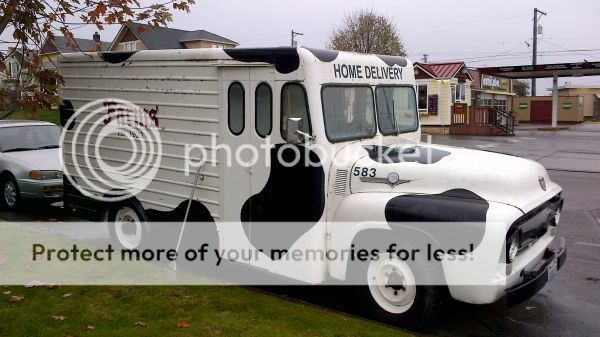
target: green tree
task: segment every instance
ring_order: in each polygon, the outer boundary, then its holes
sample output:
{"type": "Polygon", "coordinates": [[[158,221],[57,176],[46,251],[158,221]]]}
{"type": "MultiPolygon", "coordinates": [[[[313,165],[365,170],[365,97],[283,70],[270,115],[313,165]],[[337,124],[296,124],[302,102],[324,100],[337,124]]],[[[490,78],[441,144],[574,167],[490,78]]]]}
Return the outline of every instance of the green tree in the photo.
{"type": "MultiPolygon", "coordinates": [[[[0,5],[0,35],[6,30],[12,31],[12,41],[0,41],[0,72],[7,74],[6,59],[16,53],[29,56],[20,60],[19,79],[23,73],[28,77],[27,83],[33,83],[14,88],[12,93],[0,93],[11,97],[18,102],[10,105],[25,108],[49,107],[58,103],[57,86],[63,81],[55,70],[42,70],[42,60],[35,51],[40,49],[46,38],[51,38],[57,34],[61,34],[70,41],[74,41],[71,30],[84,25],[95,25],[98,30],[103,30],[105,24],[122,24],[128,21],[143,22],[156,27],[165,25],[172,20],[172,11],[178,10],[188,12],[196,0],[166,0],[157,3],[143,4],[138,0],[1,0],[0,5]]],[[[81,51],[75,42],[71,46],[74,51],[81,51]]]]}
{"type": "Polygon", "coordinates": [[[362,9],[351,13],[346,14],[341,26],[334,28],[330,36],[327,48],[338,50],[368,53],[405,56],[406,54],[403,44],[395,26],[390,18],[378,14],[371,10],[362,9]]]}

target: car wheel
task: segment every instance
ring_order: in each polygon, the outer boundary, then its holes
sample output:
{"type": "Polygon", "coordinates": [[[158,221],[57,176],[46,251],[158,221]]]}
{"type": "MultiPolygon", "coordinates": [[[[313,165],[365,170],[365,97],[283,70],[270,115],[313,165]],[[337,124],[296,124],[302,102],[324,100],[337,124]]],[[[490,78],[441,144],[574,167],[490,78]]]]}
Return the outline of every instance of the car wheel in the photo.
{"type": "Polygon", "coordinates": [[[16,210],[20,204],[20,192],[16,180],[11,176],[6,176],[0,180],[0,185],[1,201],[3,206],[12,211],[16,210]]]}
{"type": "Polygon", "coordinates": [[[120,248],[131,249],[137,249],[141,247],[149,234],[148,221],[147,215],[139,203],[134,200],[129,200],[118,204],[110,208],[108,216],[108,226],[110,238],[112,243],[117,244],[120,248]]]}
{"type": "Polygon", "coordinates": [[[417,282],[416,272],[404,261],[394,254],[382,253],[368,263],[360,264],[357,271],[356,267],[352,272],[355,278],[364,280],[366,284],[352,287],[363,305],[366,314],[378,321],[411,329],[420,329],[436,315],[443,298],[443,292],[441,287],[421,285],[417,282]]]}

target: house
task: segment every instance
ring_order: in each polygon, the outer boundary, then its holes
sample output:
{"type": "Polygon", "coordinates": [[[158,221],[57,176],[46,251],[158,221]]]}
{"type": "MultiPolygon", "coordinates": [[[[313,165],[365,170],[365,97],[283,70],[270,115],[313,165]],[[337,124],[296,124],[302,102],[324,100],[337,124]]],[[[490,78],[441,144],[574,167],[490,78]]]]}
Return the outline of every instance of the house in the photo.
{"type": "Polygon", "coordinates": [[[112,51],[126,51],[149,50],[172,49],[211,48],[233,48],[239,45],[238,43],[222,36],[203,30],[190,31],[163,27],[155,27],[144,24],[129,22],[122,26],[108,49],[112,51]]]}
{"type": "Polygon", "coordinates": [[[470,68],[467,70],[473,79],[471,86],[471,106],[476,107],[489,107],[504,111],[505,112],[511,112],[512,108],[512,98],[515,94],[512,89],[512,80],[505,78],[480,73],[478,69],[470,68]]]}
{"type": "Polygon", "coordinates": [[[8,110],[11,98],[17,97],[21,94],[20,90],[25,87],[33,84],[33,79],[29,76],[27,67],[23,66],[25,62],[31,60],[36,52],[35,50],[26,50],[9,47],[6,54],[7,56],[3,61],[5,65],[5,71],[0,78],[0,110],[8,110]]]}
{"type": "Polygon", "coordinates": [[[455,109],[467,109],[471,104],[471,84],[474,80],[469,72],[464,62],[442,63],[422,63],[416,62],[414,67],[417,89],[418,102],[417,103],[421,119],[421,124],[426,132],[434,130],[440,131],[443,133],[448,133],[448,127],[451,123],[452,114],[455,109]]]}
{"type": "Polygon", "coordinates": [[[67,39],[66,37],[57,35],[51,38],[47,38],[40,50],[40,55],[42,58],[42,69],[55,69],[57,64],[58,56],[64,53],[71,53],[81,51],[85,52],[104,51],[108,50],[111,43],[100,41],[100,36],[97,32],[93,35],[93,39],[87,39],[77,38],[67,39]]]}

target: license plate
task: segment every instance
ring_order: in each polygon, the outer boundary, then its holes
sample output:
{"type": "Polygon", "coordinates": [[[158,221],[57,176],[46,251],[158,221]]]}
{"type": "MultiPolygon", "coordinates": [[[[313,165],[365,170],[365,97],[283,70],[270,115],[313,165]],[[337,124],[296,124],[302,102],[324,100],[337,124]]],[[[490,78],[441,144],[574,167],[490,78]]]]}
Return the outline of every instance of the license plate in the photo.
{"type": "Polygon", "coordinates": [[[557,271],[557,259],[554,259],[548,266],[547,271],[547,275],[548,281],[552,280],[556,275],[557,271]]]}

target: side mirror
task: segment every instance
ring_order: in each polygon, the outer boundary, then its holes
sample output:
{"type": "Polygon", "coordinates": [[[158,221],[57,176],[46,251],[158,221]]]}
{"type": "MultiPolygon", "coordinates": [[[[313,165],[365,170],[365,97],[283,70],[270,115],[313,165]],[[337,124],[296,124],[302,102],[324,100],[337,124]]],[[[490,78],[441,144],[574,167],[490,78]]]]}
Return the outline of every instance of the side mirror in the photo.
{"type": "Polygon", "coordinates": [[[287,121],[287,125],[286,142],[296,144],[302,143],[302,136],[301,131],[303,124],[302,118],[294,118],[290,117],[287,121]]]}

